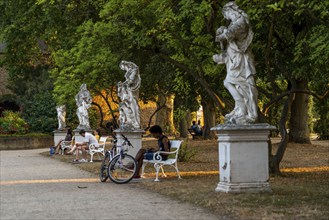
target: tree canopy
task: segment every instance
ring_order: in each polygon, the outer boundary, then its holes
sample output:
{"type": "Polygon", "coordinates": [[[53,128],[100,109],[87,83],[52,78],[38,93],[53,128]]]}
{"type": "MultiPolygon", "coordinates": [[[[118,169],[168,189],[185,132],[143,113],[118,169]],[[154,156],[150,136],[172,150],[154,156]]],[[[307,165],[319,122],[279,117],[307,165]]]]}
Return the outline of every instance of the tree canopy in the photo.
{"type": "MultiPolygon", "coordinates": [[[[233,107],[233,101],[223,85],[226,72],[225,66],[216,65],[212,60],[212,55],[221,52],[220,46],[214,41],[216,29],[225,23],[221,10],[226,1],[192,0],[142,0],[138,1],[132,0],[88,1],[38,0],[32,1],[14,0],[8,1],[0,0],[0,9],[4,13],[0,14],[2,39],[7,45],[2,63],[9,72],[11,81],[10,85],[18,96],[24,97],[26,93],[32,94],[36,91],[51,91],[57,104],[73,102],[72,98],[82,83],[86,83],[92,94],[102,96],[105,101],[118,101],[114,94],[117,82],[122,80],[124,75],[117,65],[122,60],[128,60],[137,64],[140,68],[142,83],[140,98],[145,101],[156,100],[159,95],[175,95],[175,108],[181,111],[196,110],[201,103],[207,113],[206,120],[229,112],[233,107]]],[[[328,117],[328,76],[329,68],[326,64],[329,54],[328,1],[316,0],[312,1],[304,0],[271,0],[267,1],[237,0],[237,4],[249,15],[254,34],[252,46],[255,57],[257,74],[256,81],[259,92],[259,110],[261,121],[266,121],[279,127],[283,140],[282,144],[288,140],[286,125],[290,126],[290,140],[304,142],[309,141],[309,96],[313,95],[314,109],[313,117],[317,120],[315,130],[324,138],[328,138],[329,128],[328,117]]],[[[207,130],[219,121],[210,120],[204,123],[207,130]]]]}

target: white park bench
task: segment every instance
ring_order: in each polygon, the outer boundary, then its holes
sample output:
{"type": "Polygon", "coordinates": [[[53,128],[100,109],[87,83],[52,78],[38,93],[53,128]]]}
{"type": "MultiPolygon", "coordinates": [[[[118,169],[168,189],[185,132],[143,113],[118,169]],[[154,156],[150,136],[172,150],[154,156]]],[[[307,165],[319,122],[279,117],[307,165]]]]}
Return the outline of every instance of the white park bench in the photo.
{"type": "Polygon", "coordinates": [[[89,147],[88,153],[90,154],[91,158],[90,162],[93,162],[93,155],[96,154],[97,154],[99,159],[101,159],[99,155],[99,154],[103,154],[101,155],[105,156],[105,150],[106,140],[108,139],[107,135],[106,137],[101,137],[99,141],[99,145],[97,148],[94,144],[90,144],[89,147]]]}
{"type": "Polygon", "coordinates": [[[144,174],[144,170],[146,165],[149,164],[153,164],[156,170],[156,177],[154,181],[159,181],[158,176],[160,169],[161,169],[163,176],[166,177],[166,175],[164,172],[163,166],[167,165],[175,168],[178,178],[181,179],[178,168],[177,164],[178,158],[179,149],[180,149],[182,141],[178,140],[170,140],[170,147],[171,151],[170,152],[162,151],[157,151],[154,155],[152,160],[143,159],[142,173],[142,177],[144,174]],[[160,154],[164,155],[164,154],[168,155],[168,159],[166,160],[162,160],[162,158],[160,154]]]}
{"type": "Polygon", "coordinates": [[[75,136],[73,136],[71,141],[61,141],[61,154],[64,155],[65,151],[65,150],[69,150],[73,147],[75,139],[75,136]]]}

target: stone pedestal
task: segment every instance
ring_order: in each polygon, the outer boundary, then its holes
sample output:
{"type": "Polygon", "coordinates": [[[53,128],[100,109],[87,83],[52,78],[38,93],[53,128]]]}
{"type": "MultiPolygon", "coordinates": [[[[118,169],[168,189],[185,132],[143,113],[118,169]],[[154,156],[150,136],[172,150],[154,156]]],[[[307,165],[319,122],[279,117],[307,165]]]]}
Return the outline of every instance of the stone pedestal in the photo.
{"type": "Polygon", "coordinates": [[[116,130],[114,130],[114,131],[118,140],[118,144],[121,144],[123,140],[121,135],[122,133],[125,137],[126,136],[133,146],[133,149],[131,146],[128,152],[131,156],[135,157],[137,153],[142,147],[142,134],[146,131],[142,130],[133,130],[135,131],[121,130],[120,128],[116,130]]]}
{"type": "Polygon", "coordinates": [[[231,192],[235,193],[250,192],[258,193],[259,192],[270,192],[271,190],[269,182],[269,155],[268,151],[269,131],[275,129],[275,127],[268,124],[254,124],[246,125],[224,124],[212,128],[210,129],[217,132],[219,153],[219,165],[220,181],[217,186],[216,191],[219,192],[231,192]]]}
{"type": "Polygon", "coordinates": [[[64,140],[67,133],[67,131],[65,130],[55,130],[54,132],[53,130],[54,136],[54,146],[56,146],[59,142],[60,140],[64,140]]]}

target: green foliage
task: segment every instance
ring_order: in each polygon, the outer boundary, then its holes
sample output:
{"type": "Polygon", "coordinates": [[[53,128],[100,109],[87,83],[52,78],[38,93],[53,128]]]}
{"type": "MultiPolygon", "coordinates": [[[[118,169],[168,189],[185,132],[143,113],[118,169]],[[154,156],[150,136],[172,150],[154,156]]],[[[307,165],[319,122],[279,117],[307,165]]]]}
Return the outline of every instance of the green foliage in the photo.
{"type": "MultiPolygon", "coordinates": [[[[9,136],[26,137],[36,137],[49,136],[49,134],[41,133],[33,133],[19,134],[15,133],[17,134],[13,134],[9,136]]],[[[0,132],[0,136],[8,136],[7,134],[1,134],[0,132]]]]}
{"type": "Polygon", "coordinates": [[[53,99],[51,92],[49,91],[42,93],[38,93],[32,96],[28,99],[22,101],[23,110],[22,117],[27,121],[29,125],[29,129],[31,132],[50,133],[57,128],[58,124],[57,118],[56,105],[53,99]]]}
{"type": "MultiPolygon", "coordinates": [[[[292,86],[292,90],[296,89],[298,82],[302,80],[310,82],[309,89],[320,95],[324,94],[329,88],[328,82],[329,72],[328,65],[325,64],[329,55],[329,47],[328,43],[329,37],[329,28],[328,24],[329,14],[328,10],[329,2],[320,0],[311,1],[303,0],[295,0],[291,1],[279,0],[261,1],[256,4],[248,0],[241,0],[237,2],[240,7],[245,9],[250,18],[255,36],[253,42],[253,50],[255,54],[257,74],[257,84],[260,88],[260,93],[259,98],[263,105],[274,100],[282,94],[288,91],[288,81],[292,86]]],[[[271,105],[270,109],[267,113],[272,124],[277,125],[280,117],[282,106],[285,96],[281,99],[277,99],[276,104],[271,105]]],[[[323,111],[322,108],[315,108],[317,112],[311,111],[311,113],[316,114],[321,118],[318,122],[323,124],[326,119],[325,115],[327,111],[321,113],[317,111],[323,111]]],[[[323,102],[318,99],[313,99],[316,106],[323,102]]]]}
{"type": "MultiPolygon", "coordinates": [[[[75,33],[81,24],[87,19],[97,20],[98,16],[98,12],[97,8],[101,6],[104,1],[80,1],[82,2],[44,0],[36,1],[12,0],[14,1],[0,1],[0,22],[1,42],[5,42],[6,46],[1,64],[5,67],[9,74],[9,85],[13,92],[18,96],[18,100],[23,108],[23,116],[29,122],[31,131],[51,132],[57,125],[55,102],[52,96],[53,82],[49,75],[49,70],[54,67],[52,54],[56,51],[60,51],[63,48],[70,48],[76,43],[77,39],[75,33]]],[[[62,98],[62,103],[70,105],[70,101],[65,102],[76,95],[76,90],[71,89],[66,91],[73,92],[66,96],[66,100],[62,98]]],[[[70,83],[75,86],[74,82],[71,79],[70,83]]],[[[65,78],[60,81],[69,81],[65,78]]],[[[75,120],[69,123],[75,124],[75,120]]],[[[70,113],[72,109],[67,109],[70,113]]],[[[69,113],[68,116],[73,118],[69,113]]]]}
{"type": "Polygon", "coordinates": [[[315,109],[316,109],[318,113],[318,117],[315,123],[314,127],[314,131],[317,133],[320,140],[329,140],[329,113],[328,108],[329,110],[329,100],[328,98],[326,99],[321,101],[317,103],[316,102],[315,109]]]}
{"type": "Polygon", "coordinates": [[[3,113],[3,117],[0,117],[0,134],[25,134],[28,130],[28,125],[26,121],[22,118],[21,117],[19,113],[10,111],[4,111],[3,113]]]}
{"type": "Polygon", "coordinates": [[[89,118],[90,126],[92,129],[96,129],[100,127],[99,126],[97,123],[97,117],[98,111],[94,108],[90,108],[88,112],[89,112],[89,118]]]}
{"type": "MultiPolygon", "coordinates": [[[[117,66],[122,59],[132,61],[139,65],[142,81],[140,96],[141,100],[154,100],[158,94],[175,94],[176,107],[193,110],[199,107],[196,96],[203,100],[218,97],[227,105],[225,109],[219,108],[219,112],[230,111],[229,107],[232,102],[232,98],[223,86],[226,70],[224,65],[215,65],[211,59],[212,55],[221,52],[218,44],[214,42],[215,29],[225,24],[221,11],[225,1],[185,0],[178,1],[166,0],[141,1],[129,0],[60,1],[48,0],[27,1],[22,0],[2,1],[0,3],[0,28],[1,38],[7,45],[3,62],[10,74],[10,86],[24,105],[24,117],[28,118],[33,114],[32,126],[34,130],[38,130],[38,117],[30,112],[26,106],[33,106],[28,100],[40,93],[53,93],[55,101],[51,98],[48,104],[44,99],[43,106],[48,106],[49,114],[44,117],[53,119],[47,121],[44,129],[51,130],[51,124],[56,121],[54,103],[67,105],[67,122],[74,127],[77,123],[73,98],[82,83],[86,83],[93,96],[105,91],[110,96],[118,81],[124,80],[124,72],[117,66]]],[[[305,0],[275,0],[263,1],[237,0],[237,4],[249,15],[255,36],[252,45],[255,56],[257,73],[256,78],[260,93],[259,97],[261,105],[265,105],[287,91],[287,83],[303,79],[309,81],[310,89],[320,94],[328,90],[328,68],[329,47],[328,14],[329,2],[320,0],[311,1],[305,0]]],[[[278,99],[271,107],[267,115],[271,124],[277,125],[281,111],[282,99],[278,99]]],[[[322,124],[326,116],[326,109],[316,106],[316,114],[321,118],[317,121],[322,124]]],[[[314,98],[314,105],[319,106],[320,101],[314,98]]]]}
{"type": "Polygon", "coordinates": [[[180,148],[178,156],[178,160],[181,162],[187,162],[191,160],[196,154],[196,150],[194,149],[192,149],[188,148],[188,140],[187,140],[183,142],[180,148]]]}

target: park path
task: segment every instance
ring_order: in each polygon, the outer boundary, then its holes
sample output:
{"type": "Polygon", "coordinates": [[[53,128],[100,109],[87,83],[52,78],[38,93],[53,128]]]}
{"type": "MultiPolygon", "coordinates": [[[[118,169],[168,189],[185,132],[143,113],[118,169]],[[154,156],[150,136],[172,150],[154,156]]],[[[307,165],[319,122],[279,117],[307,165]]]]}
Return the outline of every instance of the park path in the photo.
{"type": "Polygon", "coordinates": [[[95,175],[81,170],[76,166],[48,158],[40,155],[46,149],[36,149],[38,150],[0,151],[0,219],[77,219],[81,220],[86,219],[223,219],[223,216],[216,216],[203,209],[168,198],[136,187],[139,182],[122,185],[118,185],[110,182],[100,183],[95,175]]]}

